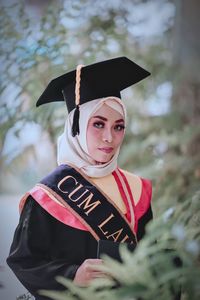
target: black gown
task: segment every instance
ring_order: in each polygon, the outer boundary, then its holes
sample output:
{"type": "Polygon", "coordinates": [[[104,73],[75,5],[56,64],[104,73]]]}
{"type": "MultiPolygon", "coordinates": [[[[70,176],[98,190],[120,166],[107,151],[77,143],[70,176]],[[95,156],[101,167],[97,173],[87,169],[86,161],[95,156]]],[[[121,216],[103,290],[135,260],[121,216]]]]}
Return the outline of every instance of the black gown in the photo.
{"type": "MultiPolygon", "coordinates": [[[[42,189],[42,195],[38,198],[37,194],[31,192],[33,189],[23,197],[20,203],[24,204],[20,217],[19,223],[16,229],[7,262],[10,267],[20,281],[31,294],[35,296],[37,300],[48,299],[38,294],[38,290],[44,289],[47,290],[62,290],[64,287],[55,280],[55,276],[61,276],[73,280],[77,270],[85,259],[93,258],[97,258],[97,241],[93,234],[87,229],[83,230],[74,223],[68,223],[68,221],[73,219],[73,215],[67,215],[67,222],[62,222],[58,214],[54,214],[61,207],[53,200],[56,194],[54,192],[57,181],[63,178],[71,177],[72,174],[89,188],[90,182],[80,176],[82,175],[70,166],[64,165],[56,169],[40,182],[48,188],[45,195],[42,189]],[[49,190],[50,186],[53,190],[50,199],[51,210],[48,210],[44,203],[48,203],[45,197],[50,197],[49,190]]],[[[147,180],[142,180],[142,190],[140,198],[138,212],[135,216],[137,220],[137,239],[138,241],[145,235],[145,226],[152,218],[152,212],[150,204],[151,198],[151,183],[147,180]]],[[[93,184],[91,186],[93,192],[98,193],[93,184]]],[[[67,189],[73,188],[71,182],[67,189]]],[[[40,191],[41,184],[35,189],[40,191]]],[[[65,217],[67,213],[65,209],[63,213],[65,217]]],[[[103,188],[108,181],[107,178],[103,188]]]]}
{"type": "MultiPolygon", "coordinates": [[[[16,229],[7,262],[10,267],[21,282],[31,294],[35,296],[37,300],[48,299],[38,295],[37,291],[41,289],[54,290],[62,290],[62,286],[55,279],[56,276],[63,276],[66,278],[73,279],[78,268],[82,264],[85,259],[97,257],[97,242],[90,232],[74,228],[62,223],[53,217],[47,212],[30,196],[29,196],[22,212],[19,223],[16,229]]],[[[152,219],[152,212],[151,206],[138,222],[138,228],[137,237],[139,241],[145,233],[145,226],[147,222],[152,219]]]]}

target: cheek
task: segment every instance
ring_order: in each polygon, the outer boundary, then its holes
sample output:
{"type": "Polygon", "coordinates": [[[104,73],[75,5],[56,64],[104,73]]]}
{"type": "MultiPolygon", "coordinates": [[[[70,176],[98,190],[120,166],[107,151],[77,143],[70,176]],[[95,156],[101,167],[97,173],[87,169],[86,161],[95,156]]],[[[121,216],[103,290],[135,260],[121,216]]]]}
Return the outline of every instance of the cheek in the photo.
{"type": "Polygon", "coordinates": [[[116,145],[120,145],[123,141],[124,137],[124,130],[123,132],[119,132],[115,135],[115,139],[116,145]]]}
{"type": "Polygon", "coordinates": [[[98,130],[92,126],[89,126],[87,132],[87,145],[89,152],[97,145],[99,138],[100,140],[100,135],[99,130],[98,130]]]}
{"type": "Polygon", "coordinates": [[[99,136],[99,130],[96,129],[96,128],[92,126],[88,128],[87,135],[87,140],[89,141],[90,138],[94,139],[98,138],[96,137],[99,136]]]}

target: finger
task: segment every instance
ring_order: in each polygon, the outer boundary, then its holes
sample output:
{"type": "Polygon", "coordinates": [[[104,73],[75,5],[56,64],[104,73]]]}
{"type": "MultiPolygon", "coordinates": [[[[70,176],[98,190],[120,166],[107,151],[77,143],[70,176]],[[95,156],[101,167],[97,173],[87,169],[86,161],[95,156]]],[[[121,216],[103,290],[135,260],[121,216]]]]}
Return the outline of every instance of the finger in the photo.
{"type": "Polygon", "coordinates": [[[98,275],[107,276],[108,274],[104,272],[100,271],[92,271],[91,274],[94,275],[98,275]]]}
{"type": "Polygon", "coordinates": [[[94,278],[92,279],[97,278],[108,278],[108,276],[104,273],[94,272],[91,274],[91,278],[94,278]]]}
{"type": "Polygon", "coordinates": [[[103,260],[101,259],[86,259],[85,262],[93,264],[99,264],[103,263],[103,260]]]}
{"type": "Polygon", "coordinates": [[[91,271],[95,270],[99,271],[98,268],[99,265],[100,267],[103,263],[103,261],[98,261],[98,262],[95,260],[91,260],[93,261],[87,261],[85,264],[85,266],[86,270],[91,271]]]}

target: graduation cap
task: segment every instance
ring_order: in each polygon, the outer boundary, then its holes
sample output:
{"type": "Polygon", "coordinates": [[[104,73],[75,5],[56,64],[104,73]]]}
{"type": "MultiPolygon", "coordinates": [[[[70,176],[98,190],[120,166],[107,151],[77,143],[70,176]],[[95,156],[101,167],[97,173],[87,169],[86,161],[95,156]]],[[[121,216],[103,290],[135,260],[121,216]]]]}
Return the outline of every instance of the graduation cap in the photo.
{"type": "Polygon", "coordinates": [[[79,65],[76,69],[52,80],[37,101],[36,106],[39,106],[46,103],[60,101],[66,101],[67,108],[69,113],[75,108],[76,108],[73,121],[72,130],[72,135],[75,136],[79,133],[79,105],[95,99],[112,96],[121,98],[120,91],[136,83],[150,75],[150,73],[126,57],[118,57],[113,59],[103,61],[86,66],[79,65]]]}

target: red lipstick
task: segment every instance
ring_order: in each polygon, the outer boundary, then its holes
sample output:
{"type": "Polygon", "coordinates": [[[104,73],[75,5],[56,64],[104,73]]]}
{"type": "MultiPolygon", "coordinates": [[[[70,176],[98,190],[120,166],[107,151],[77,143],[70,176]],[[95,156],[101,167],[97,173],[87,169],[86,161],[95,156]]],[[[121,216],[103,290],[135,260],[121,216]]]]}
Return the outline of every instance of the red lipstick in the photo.
{"type": "Polygon", "coordinates": [[[112,152],[113,150],[113,148],[111,147],[104,147],[102,148],[98,148],[99,150],[103,152],[108,154],[112,152]]]}

